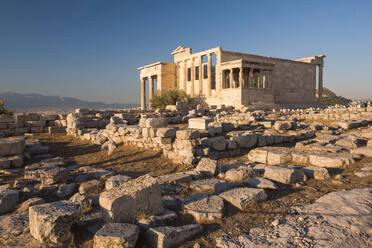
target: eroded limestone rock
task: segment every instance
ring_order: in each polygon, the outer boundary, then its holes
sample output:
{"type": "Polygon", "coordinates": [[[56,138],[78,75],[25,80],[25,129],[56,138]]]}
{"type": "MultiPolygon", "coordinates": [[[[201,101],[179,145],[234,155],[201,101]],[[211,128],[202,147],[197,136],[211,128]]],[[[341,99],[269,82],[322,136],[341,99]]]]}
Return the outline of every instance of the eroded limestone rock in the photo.
{"type": "Polygon", "coordinates": [[[106,223],[94,236],[94,248],[102,248],[106,247],[115,248],[134,248],[137,242],[140,231],[140,229],[137,225],[124,223],[106,223]]]}
{"type": "Polygon", "coordinates": [[[218,196],[214,196],[207,194],[195,194],[190,197],[185,199],[183,204],[183,210],[185,214],[189,214],[193,216],[195,220],[199,223],[212,223],[219,219],[223,218],[223,214],[224,204],[222,199],[218,196]]]}
{"type": "Polygon", "coordinates": [[[225,200],[241,210],[245,210],[246,209],[250,206],[255,203],[258,203],[263,201],[266,200],[267,196],[264,189],[246,188],[236,188],[219,194],[219,196],[225,200]]]}
{"type": "Polygon", "coordinates": [[[202,158],[195,169],[198,172],[202,173],[207,176],[212,176],[216,175],[218,167],[217,167],[218,165],[216,160],[214,160],[207,158],[202,158]]]}
{"type": "Polygon", "coordinates": [[[2,214],[10,211],[14,209],[16,205],[19,198],[19,192],[16,190],[10,189],[0,190],[0,214],[2,214]]]}
{"type": "Polygon", "coordinates": [[[188,240],[194,236],[202,232],[204,226],[197,224],[193,224],[189,225],[179,226],[176,227],[168,226],[152,228],[149,228],[146,233],[146,242],[150,247],[157,248],[166,248],[175,247],[179,245],[188,240]]]}
{"type": "Polygon", "coordinates": [[[124,183],[118,187],[100,194],[99,201],[100,206],[104,209],[108,218],[115,222],[130,222],[135,220],[137,213],[143,212],[150,214],[161,214],[163,211],[163,207],[161,197],[161,190],[157,180],[149,175],[145,175],[133,180],[124,183]]]}
{"type": "Polygon", "coordinates": [[[302,170],[291,167],[285,166],[267,166],[265,169],[264,177],[268,179],[276,181],[285,184],[290,184],[300,182],[302,182],[306,180],[306,176],[302,170]]]}
{"type": "Polygon", "coordinates": [[[43,243],[52,243],[58,245],[66,245],[70,241],[71,237],[71,226],[77,219],[79,212],[72,204],[67,201],[58,201],[60,202],[55,202],[38,205],[29,207],[30,232],[33,237],[43,243]]]}

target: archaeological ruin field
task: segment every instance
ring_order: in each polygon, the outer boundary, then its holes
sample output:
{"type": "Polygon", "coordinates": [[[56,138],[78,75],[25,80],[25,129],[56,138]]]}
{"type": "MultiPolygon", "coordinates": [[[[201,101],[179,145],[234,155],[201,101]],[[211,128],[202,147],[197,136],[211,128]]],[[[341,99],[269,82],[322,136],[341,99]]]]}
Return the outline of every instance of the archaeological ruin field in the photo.
{"type": "Polygon", "coordinates": [[[372,106],[366,102],[354,102],[348,106],[342,106],[296,109],[271,109],[261,110],[245,107],[237,108],[221,106],[213,107],[200,105],[190,111],[182,101],[165,109],[145,110],[138,108],[109,110],[77,109],[68,113],[17,113],[0,116],[0,247],[84,247],[88,248],[121,247],[207,247],[230,248],[257,247],[372,247],[372,106]]]}

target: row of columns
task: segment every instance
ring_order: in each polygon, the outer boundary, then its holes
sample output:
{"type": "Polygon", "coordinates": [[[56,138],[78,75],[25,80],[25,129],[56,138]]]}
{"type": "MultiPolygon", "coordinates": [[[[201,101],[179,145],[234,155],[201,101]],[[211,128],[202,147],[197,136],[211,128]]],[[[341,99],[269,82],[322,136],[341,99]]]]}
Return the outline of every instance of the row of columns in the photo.
{"type": "MultiPolygon", "coordinates": [[[[257,79],[257,87],[255,88],[271,88],[270,85],[268,81],[268,75],[265,74],[263,69],[259,69],[259,73],[260,73],[259,77],[255,78],[254,79],[254,75],[253,68],[249,68],[248,75],[248,87],[254,87],[254,83],[257,79]]],[[[234,74],[233,72],[235,68],[231,68],[222,72],[225,73],[225,71],[229,71],[229,88],[237,88],[234,84],[234,74]]],[[[239,88],[245,87],[244,82],[243,73],[244,68],[240,66],[239,71],[239,78],[238,80],[239,84],[239,88]]],[[[224,74],[223,79],[223,80],[227,80],[224,74]]],[[[225,84],[226,86],[226,82],[222,82],[225,84]]]]}
{"type": "Polygon", "coordinates": [[[149,106],[151,109],[151,99],[153,98],[154,92],[154,81],[152,76],[148,76],[141,79],[141,109],[144,110],[147,108],[146,99],[146,79],[148,79],[149,91],[149,106]]]}
{"type": "MultiPolygon", "coordinates": [[[[204,87],[203,86],[203,81],[204,69],[202,61],[202,56],[197,57],[199,61],[198,65],[199,71],[198,70],[199,91],[199,95],[203,94],[207,96],[211,96],[212,78],[212,53],[210,53],[206,55],[208,59],[207,66],[207,92],[203,92],[204,87]]],[[[177,75],[176,77],[177,83],[175,84],[180,86],[178,87],[186,92],[187,90],[187,65],[187,59],[182,62],[183,64],[183,82],[180,82],[182,78],[177,75]]],[[[195,61],[195,57],[191,58],[191,76],[190,80],[191,84],[191,96],[195,96],[195,77],[196,73],[194,59],[195,61]]],[[[176,63],[176,69],[177,73],[176,74],[179,72],[179,67],[181,62],[176,63]]]]}

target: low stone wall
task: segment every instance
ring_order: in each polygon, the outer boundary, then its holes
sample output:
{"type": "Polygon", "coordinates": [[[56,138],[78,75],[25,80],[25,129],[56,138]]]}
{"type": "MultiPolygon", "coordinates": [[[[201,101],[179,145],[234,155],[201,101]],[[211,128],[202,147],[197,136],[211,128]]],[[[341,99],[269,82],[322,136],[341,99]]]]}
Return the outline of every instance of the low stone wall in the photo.
{"type": "Polygon", "coordinates": [[[64,133],[67,125],[66,120],[66,115],[62,114],[51,114],[29,113],[18,113],[13,116],[3,115],[0,116],[0,136],[3,137],[15,136],[22,135],[26,133],[42,133],[46,132],[53,133],[60,132],[64,133]]]}
{"type": "MultiPolygon", "coordinates": [[[[158,149],[162,151],[164,155],[178,163],[183,163],[188,164],[197,162],[203,157],[222,158],[237,155],[244,149],[287,142],[292,142],[296,140],[306,139],[314,137],[314,131],[309,129],[302,129],[295,131],[287,131],[281,133],[274,130],[268,130],[260,132],[240,131],[236,130],[228,123],[224,123],[212,122],[206,125],[209,130],[195,130],[186,128],[172,127],[167,126],[167,118],[141,118],[138,125],[126,125],[124,120],[116,117],[112,117],[109,124],[103,130],[93,129],[80,129],[75,135],[83,139],[91,141],[92,143],[102,145],[103,148],[113,149],[118,145],[123,143],[140,147],[158,149]]],[[[210,122],[210,119],[201,119],[210,122]]]]}
{"type": "Polygon", "coordinates": [[[22,167],[24,159],[22,154],[23,154],[25,147],[25,139],[22,137],[11,137],[9,138],[0,138],[0,169],[17,168],[22,167]]]}

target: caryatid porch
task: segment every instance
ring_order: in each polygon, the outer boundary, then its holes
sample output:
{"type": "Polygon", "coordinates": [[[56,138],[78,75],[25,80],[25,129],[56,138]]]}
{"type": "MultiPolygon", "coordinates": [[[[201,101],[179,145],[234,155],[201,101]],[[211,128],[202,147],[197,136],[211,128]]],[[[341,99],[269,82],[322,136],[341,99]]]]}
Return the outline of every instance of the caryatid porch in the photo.
{"type": "Polygon", "coordinates": [[[274,63],[266,63],[252,62],[240,59],[240,60],[229,61],[227,62],[221,63],[222,79],[222,89],[233,88],[248,88],[271,89],[272,87],[272,74],[274,63]]]}
{"type": "Polygon", "coordinates": [[[272,72],[273,74],[274,63],[267,63],[240,59],[221,63],[221,85],[222,83],[221,97],[226,104],[237,106],[249,105],[254,102],[274,103],[274,99],[272,85],[273,87],[272,72]]]}

